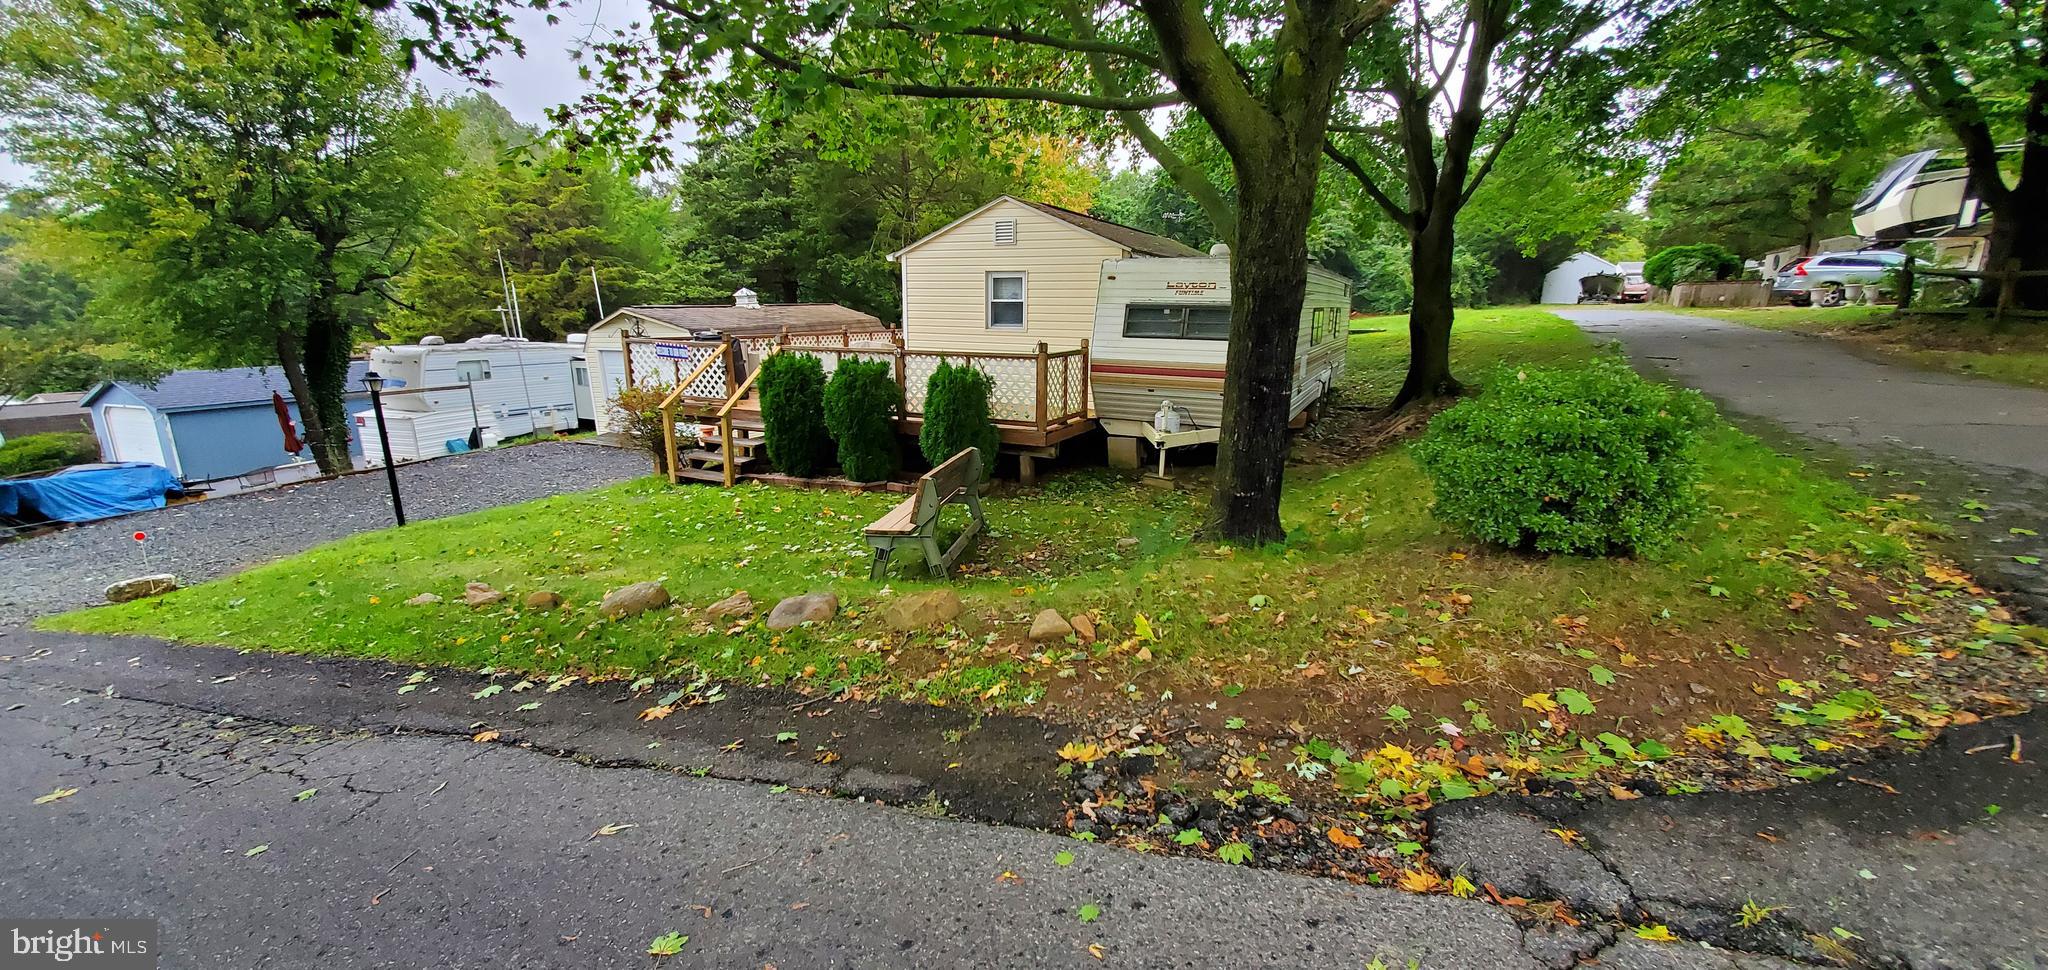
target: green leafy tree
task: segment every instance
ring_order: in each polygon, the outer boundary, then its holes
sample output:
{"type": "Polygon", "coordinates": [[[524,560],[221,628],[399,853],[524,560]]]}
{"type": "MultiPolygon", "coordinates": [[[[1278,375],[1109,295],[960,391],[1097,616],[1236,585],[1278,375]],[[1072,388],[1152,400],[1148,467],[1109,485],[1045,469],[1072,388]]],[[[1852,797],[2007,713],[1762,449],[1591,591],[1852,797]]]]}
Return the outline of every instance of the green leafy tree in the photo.
{"type": "Polygon", "coordinates": [[[882,360],[868,361],[850,358],[840,361],[826,386],[823,401],[823,419],[836,442],[839,463],[846,478],[863,482],[887,480],[901,467],[895,423],[902,406],[901,391],[894,379],[892,363],[882,360]]]}
{"type": "Polygon", "coordinates": [[[970,446],[981,450],[984,479],[990,474],[1000,445],[1000,435],[991,415],[990,396],[994,389],[994,381],[989,375],[970,364],[955,365],[943,361],[928,380],[924,408],[924,419],[919,436],[920,450],[927,462],[935,467],[970,446]]]}
{"type": "Polygon", "coordinates": [[[1602,53],[1586,44],[1587,37],[1631,7],[1620,0],[1469,0],[1463,3],[1398,5],[1349,53],[1363,82],[1341,105],[1327,153],[1408,238],[1413,298],[1409,313],[1410,360],[1394,407],[1462,390],[1451,370],[1449,344],[1454,318],[1458,219],[1531,115],[1556,117],[1552,124],[1587,124],[1607,113],[1614,87],[1602,53]]]}
{"type": "Polygon", "coordinates": [[[476,94],[454,102],[443,110],[460,126],[456,141],[464,160],[460,173],[444,188],[430,214],[436,230],[393,286],[405,307],[384,325],[394,337],[410,340],[429,333],[458,338],[501,331],[499,307],[505,305],[498,260],[501,254],[518,298],[525,334],[532,339],[557,339],[598,322],[598,292],[593,290],[593,270],[606,305],[613,308],[654,300],[668,257],[666,236],[672,218],[667,201],[639,187],[619,161],[597,151],[575,155],[544,143],[541,134],[513,121],[488,95],[476,94]]]}
{"type": "Polygon", "coordinates": [[[825,377],[820,359],[809,354],[783,352],[763,360],[758,382],[767,456],[772,466],[785,474],[810,478],[830,459],[833,442],[824,420],[825,377]]]}
{"type": "Polygon", "coordinates": [[[449,160],[448,133],[406,81],[397,49],[367,16],[299,17],[289,7],[250,0],[31,0],[0,10],[0,144],[40,170],[66,241],[66,267],[91,280],[94,314],[164,323],[182,347],[201,359],[226,364],[277,363],[300,404],[306,440],[323,471],[349,467],[344,386],[355,334],[420,235],[420,218],[449,160]]]}
{"type": "Polygon", "coordinates": [[[1814,70],[1801,80],[1770,83],[1694,121],[1675,157],[1662,169],[1649,196],[1650,240],[1659,246],[1713,241],[1752,258],[1791,245],[1813,253],[1820,239],[1850,231],[1849,207],[1890,159],[1917,146],[1925,139],[1903,100],[1858,69],[1814,70]]]}
{"type": "MultiPolygon", "coordinates": [[[[575,141],[638,145],[651,157],[667,154],[657,139],[677,120],[692,116],[718,129],[744,104],[774,123],[799,113],[830,119],[857,96],[912,98],[980,113],[987,131],[1006,125],[1087,132],[1138,144],[1200,202],[1220,238],[1230,243],[1233,309],[1220,455],[1210,512],[1210,532],[1224,540],[1278,541],[1293,367],[1309,257],[1307,242],[1331,114],[1346,86],[1360,87],[1349,50],[1393,5],[1391,0],[1317,0],[1253,6],[1145,0],[1132,4],[1020,4],[996,10],[875,0],[828,4],[773,4],[648,0],[655,14],[644,31],[598,47],[597,89],[560,117],[575,141]],[[1232,193],[1229,198],[1150,127],[1155,109],[1183,104],[1202,117],[1230,160],[1232,193]]],[[[467,53],[512,45],[506,0],[431,0],[428,35],[415,48],[440,60],[476,63],[467,53]]]]}
{"type": "MultiPolygon", "coordinates": [[[[2048,270],[2048,53],[2048,4],[2040,0],[1689,0],[1665,11],[1642,45],[1643,83],[1658,86],[1682,111],[1712,104],[1727,92],[1805,70],[1811,63],[1837,61],[1858,67],[1877,84],[1907,99],[1963,151],[1972,187],[1992,212],[1987,258],[1992,267],[2015,259],[2023,270],[2048,270]]],[[[2023,281],[2018,290],[2019,302],[2032,309],[2048,309],[2048,276],[2023,281]]],[[[1986,287],[1979,297],[1994,300],[1996,287],[1986,287]]]]}
{"type": "Polygon", "coordinates": [[[1679,282],[1727,280],[1741,273],[1742,261],[1738,255],[1724,247],[1709,243],[1668,247],[1654,254],[1643,265],[1644,280],[1655,286],[1667,289],[1679,282]]]}

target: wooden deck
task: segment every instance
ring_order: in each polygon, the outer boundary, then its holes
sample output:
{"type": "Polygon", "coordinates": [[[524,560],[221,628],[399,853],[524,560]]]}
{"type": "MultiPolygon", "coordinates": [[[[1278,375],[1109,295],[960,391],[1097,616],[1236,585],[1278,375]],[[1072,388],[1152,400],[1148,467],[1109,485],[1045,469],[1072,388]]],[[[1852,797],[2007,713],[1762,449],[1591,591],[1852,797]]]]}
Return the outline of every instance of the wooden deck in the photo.
{"type": "Polygon", "coordinates": [[[945,363],[973,366],[991,378],[990,410],[1002,450],[1019,457],[1020,478],[1035,482],[1035,461],[1055,456],[1060,444],[1098,426],[1091,412],[1091,359],[1087,340],[1073,350],[1054,352],[1041,342],[1031,354],[908,351],[893,333],[888,341],[869,340],[857,346],[848,334],[837,345],[776,343],[751,350],[739,341],[698,341],[622,336],[629,386],[644,376],[648,386],[668,390],[661,406],[671,480],[717,481],[730,486],[763,460],[759,396],[754,389],[760,361],[779,351],[815,356],[829,375],[846,359],[888,363],[904,398],[897,426],[900,433],[915,437],[922,430],[924,399],[930,377],[945,363]],[[634,356],[647,358],[636,366],[634,356]]]}

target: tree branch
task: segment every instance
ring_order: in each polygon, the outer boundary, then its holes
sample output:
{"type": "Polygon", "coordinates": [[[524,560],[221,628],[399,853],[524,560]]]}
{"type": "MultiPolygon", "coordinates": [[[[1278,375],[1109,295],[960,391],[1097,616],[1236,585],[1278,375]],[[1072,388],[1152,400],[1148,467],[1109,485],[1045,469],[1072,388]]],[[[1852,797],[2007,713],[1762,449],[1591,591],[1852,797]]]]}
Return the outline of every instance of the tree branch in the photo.
{"type": "Polygon", "coordinates": [[[1411,234],[1416,227],[1413,214],[1402,208],[1381,188],[1356,158],[1342,151],[1333,143],[1326,140],[1322,152],[1352,175],[1371,199],[1378,204],[1386,215],[1411,234]]]}

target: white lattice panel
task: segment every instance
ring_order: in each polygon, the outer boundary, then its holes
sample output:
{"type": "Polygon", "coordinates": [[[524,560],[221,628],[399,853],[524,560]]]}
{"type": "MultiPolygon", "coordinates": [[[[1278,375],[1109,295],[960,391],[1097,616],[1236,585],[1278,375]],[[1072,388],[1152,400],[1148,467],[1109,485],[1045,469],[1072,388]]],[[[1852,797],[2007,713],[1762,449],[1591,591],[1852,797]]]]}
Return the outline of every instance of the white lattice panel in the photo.
{"type": "Polygon", "coordinates": [[[907,413],[921,416],[924,412],[929,382],[941,359],[935,356],[922,354],[906,354],[904,363],[906,404],[907,413]]]}
{"type": "Polygon", "coordinates": [[[977,358],[974,363],[993,378],[994,384],[990,402],[992,417],[1000,421],[1017,421],[1031,423],[1036,421],[1036,358],[977,358]]]}
{"type": "Polygon", "coordinates": [[[1050,372],[1048,376],[1048,407],[1049,415],[1056,418],[1085,413],[1087,366],[1080,355],[1066,355],[1049,360],[1050,372]]]}

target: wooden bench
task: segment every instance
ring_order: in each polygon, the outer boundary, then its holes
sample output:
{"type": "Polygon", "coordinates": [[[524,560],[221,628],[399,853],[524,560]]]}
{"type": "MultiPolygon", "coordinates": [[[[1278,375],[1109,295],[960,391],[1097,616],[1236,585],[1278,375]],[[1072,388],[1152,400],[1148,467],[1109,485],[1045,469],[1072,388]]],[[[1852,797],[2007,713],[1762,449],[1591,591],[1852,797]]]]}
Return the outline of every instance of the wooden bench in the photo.
{"type": "Polygon", "coordinates": [[[905,546],[921,548],[932,574],[947,577],[953,564],[986,524],[977,491],[982,478],[982,456],[977,448],[966,448],[919,478],[912,495],[864,529],[864,536],[875,552],[870,578],[883,580],[893,550],[905,546]],[[941,551],[937,540],[940,512],[946,505],[963,500],[972,515],[963,532],[948,549],[941,551]]]}

